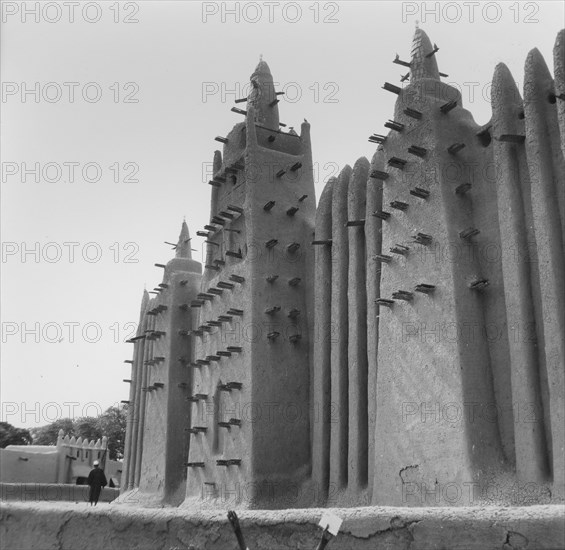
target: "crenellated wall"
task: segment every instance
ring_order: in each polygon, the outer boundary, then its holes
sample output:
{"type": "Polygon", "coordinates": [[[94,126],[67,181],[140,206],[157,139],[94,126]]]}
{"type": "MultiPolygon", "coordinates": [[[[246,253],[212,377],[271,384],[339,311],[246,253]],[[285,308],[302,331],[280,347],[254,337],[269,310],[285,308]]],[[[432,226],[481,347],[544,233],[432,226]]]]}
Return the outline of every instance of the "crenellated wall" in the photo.
{"type": "MultiPolygon", "coordinates": [[[[97,440],[90,440],[64,434],[63,430],[59,430],[56,445],[9,445],[5,448],[0,450],[0,482],[13,485],[11,493],[18,499],[29,490],[31,495],[35,486],[36,493],[47,491],[50,484],[72,487],[72,484],[84,485],[96,459],[100,462],[100,467],[104,470],[108,480],[115,484],[119,484],[122,477],[122,466],[121,462],[109,459],[107,455],[107,436],[97,440]],[[24,491],[21,484],[27,484],[24,491]]],[[[55,500],[64,500],[71,497],[58,496],[55,500]]],[[[48,500],[47,496],[41,498],[48,500]]]]}

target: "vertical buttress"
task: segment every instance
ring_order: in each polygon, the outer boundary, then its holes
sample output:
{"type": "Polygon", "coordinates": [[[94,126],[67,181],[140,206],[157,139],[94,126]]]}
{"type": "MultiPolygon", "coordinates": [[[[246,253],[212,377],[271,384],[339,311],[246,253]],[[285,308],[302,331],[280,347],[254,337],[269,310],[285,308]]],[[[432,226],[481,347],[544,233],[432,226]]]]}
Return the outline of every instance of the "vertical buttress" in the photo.
{"type": "Polygon", "coordinates": [[[330,465],[330,487],[337,489],[343,488],[347,485],[348,461],[348,420],[349,416],[348,401],[348,301],[347,293],[348,281],[348,256],[347,211],[349,182],[351,175],[351,167],[346,165],[340,173],[333,188],[332,199],[332,270],[331,315],[335,337],[331,344],[331,401],[332,415],[330,448],[332,459],[330,465]]]}
{"type": "MultiPolygon", "coordinates": [[[[135,372],[135,377],[132,377],[133,395],[133,399],[130,404],[131,414],[131,424],[129,425],[130,439],[128,450],[127,473],[125,478],[128,489],[133,489],[135,485],[135,479],[136,465],[138,461],[138,456],[137,452],[138,444],[139,410],[142,397],[143,375],[143,367],[145,344],[145,339],[135,340],[132,372],[135,372]]],[[[148,318],[146,314],[148,302],[147,302],[141,316],[136,336],[140,336],[144,335],[148,318]]]]}
{"type": "Polygon", "coordinates": [[[515,463],[519,479],[531,482],[544,481],[548,476],[547,450],[544,426],[539,370],[539,366],[544,363],[538,356],[538,326],[542,320],[536,318],[532,285],[538,278],[536,273],[532,279],[532,270],[537,270],[537,266],[530,256],[528,228],[532,226],[531,208],[527,208],[524,201],[529,200],[530,184],[524,144],[519,142],[519,136],[524,136],[524,122],[520,117],[523,107],[521,99],[511,74],[505,65],[499,64],[496,68],[493,80],[493,132],[494,162],[497,168],[496,173],[499,224],[501,241],[504,245],[501,250],[511,371],[511,392],[514,414],[515,463]],[[515,141],[510,141],[503,136],[516,136],[515,141]],[[534,418],[524,418],[527,412],[533,413],[534,418]],[[531,408],[530,412],[524,409],[525,403],[531,408]]]}
{"type": "MultiPolygon", "coordinates": [[[[145,411],[148,391],[146,391],[149,381],[149,365],[147,364],[153,357],[153,341],[145,341],[141,374],[141,386],[137,433],[136,466],[134,477],[134,486],[139,487],[143,454],[145,415],[145,411]]],[[[155,329],[155,317],[152,315],[147,317],[146,331],[155,329]]]]}
{"type": "MultiPolygon", "coordinates": [[[[132,421],[130,429],[130,442],[128,450],[127,471],[125,482],[129,490],[133,489],[134,485],[137,457],[137,443],[139,416],[139,407],[141,399],[142,373],[145,340],[138,340],[135,345],[134,358],[133,370],[135,370],[135,378],[132,377],[132,385],[135,385],[133,401],[130,405],[132,409],[132,421]]],[[[145,324],[146,320],[144,319],[139,328],[137,333],[141,332],[145,324]]]]}
{"type": "MultiPolygon", "coordinates": [[[[378,358],[378,309],[375,302],[380,296],[380,277],[382,265],[374,257],[382,251],[382,220],[374,214],[382,210],[382,181],[369,176],[367,186],[365,224],[366,258],[367,316],[367,356],[368,362],[367,385],[367,398],[369,431],[368,436],[368,474],[369,490],[372,494],[373,489],[375,454],[375,427],[377,410],[376,395],[376,386],[378,358]]],[[[377,151],[372,158],[370,170],[384,170],[384,159],[382,153],[377,151]]]]}
{"type": "MultiPolygon", "coordinates": [[[[565,158],[565,28],[558,33],[553,51],[554,57],[554,94],[556,102],[558,122],[560,134],[561,149],[563,157],[565,158]]],[[[561,181],[561,193],[565,192],[565,182],[561,181]]]]}
{"type": "Polygon", "coordinates": [[[332,178],[327,184],[322,192],[316,213],[315,239],[319,244],[315,244],[315,271],[314,286],[315,298],[314,303],[315,329],[313,363],[312,396],[313,403],[312,472],[317,499],[321,505],[327,496],[330,464],[331,388],[330,380],[331,374],[331,342],[335,336],[332,331],[331,306],[332,272],[332,191],[336,180],[332,178]]]}
{"type": "Polygon", "coordinates": [[[349,422],[348,437],[349,441],[348,450],[348,490],[355,494],[367,486],[368,422],[367,381],[367,305],[366,282],[366,253],[364,225],[366,210],[366,196],[369,162],[363,157],[355,163],[349,184],[347,209],[348,215],[347,230],[349,254],[347,299],[348,303],[348,369],[349,373],[348,390],[349,395],[348,402],[349,422]]]}
{"type": "Polygon", "coordinates": [[[565,344],[563,338],[565,323],[563,316],[565,309],[565,268],[563,264],[563,227],[564,221],[563,203],[565,199],[562,192],[565,173],[558,126],[553,81],[544,60],[538,50],[534,49],[529,54],[525,64],[524,95],[526,135],[526,151],[531,183],[531,197],[534,228],[538,254],[546,363],[546,371],[541,377],[549,431],[552,470],[556,492],[562,496],[565,472],[564,435],[561,429],[564,421],[564,370],[565,344]]]}

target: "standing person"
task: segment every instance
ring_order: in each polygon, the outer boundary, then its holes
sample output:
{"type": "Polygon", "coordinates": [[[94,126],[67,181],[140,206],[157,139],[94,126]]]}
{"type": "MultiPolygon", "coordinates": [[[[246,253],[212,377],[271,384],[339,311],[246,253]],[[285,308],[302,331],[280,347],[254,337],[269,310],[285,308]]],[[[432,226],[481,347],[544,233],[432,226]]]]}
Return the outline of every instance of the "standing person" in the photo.
{"type": "Polygon", "coordinates": [[[90,487],[89,501],[91,506],[97,504],[101,491],[101,489],[107,485],[107,480],[103,471],[99,467],[99,461],[96,459],[93,463],[94,468],[90,471],[87,482],[90,487]]]}

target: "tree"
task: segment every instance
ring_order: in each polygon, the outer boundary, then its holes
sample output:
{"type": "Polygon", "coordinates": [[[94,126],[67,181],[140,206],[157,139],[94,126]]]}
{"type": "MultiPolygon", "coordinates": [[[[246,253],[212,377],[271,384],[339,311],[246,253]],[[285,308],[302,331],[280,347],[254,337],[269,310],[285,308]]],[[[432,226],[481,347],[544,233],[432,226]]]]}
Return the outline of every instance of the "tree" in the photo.
{"type": "Polygon", "coordinates": [[[45,426],[30,429],[33,437],[33,443],[36,445],[56,445],[59,431],[62,429],[65,435],[74,436],[74,424],[72,419],[68,418],[61,418],[45,426]]]}
{"type": "Polygon", "coordinates": [[[127,414],[127,407],[120,408],[113,405],[98,417],[81,417],[74,420],[67,418],[57,420],[45,426],[31,429],[34,445],[55,445],[57,441],[59,430],[63,430],[63,434],[90,440],[100,439],[105,435],[108,439],[108,459],[123,460],[127,414]]]}
{"type": "Polygon", "coordinates": [[[4,448],[10,445],[30,445],[32,442],[32,437],[29,430],[15,427],[7,422],[0,422],[0,448],[4,448]]]}
{"type": "Polygon", "coordinates": [[[100,433],[108,437],[108,454],[110,459],[117,460],[123,459],[124,455],[124,449],[127,415],[127,407],[121,408],[114,406],[107,409],[102,415],[98,417],[98,426],[100,433]]]}
{"type": "Polygon", "coordinates": [[[73,421],[74,433],[75,437],[81,437],[84,439],[92,440],[96,440],[100,438],[105,434],[100,431],[99,422],[99,418],[91,417],[81,417],[73,421]]]}

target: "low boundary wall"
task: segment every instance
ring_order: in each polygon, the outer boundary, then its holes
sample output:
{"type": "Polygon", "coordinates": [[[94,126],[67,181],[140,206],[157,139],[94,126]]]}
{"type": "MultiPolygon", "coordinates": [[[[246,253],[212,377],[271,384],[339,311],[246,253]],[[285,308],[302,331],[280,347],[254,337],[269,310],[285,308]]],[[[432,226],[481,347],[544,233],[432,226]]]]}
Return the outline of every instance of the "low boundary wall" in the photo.
{"type": "MultiPolygon", "coordinates": [[[[234,550],[237,545],[225,512],[188,511],[177,508],[145,509],[116,504],[101,503],[98,507],[90,507],[86,503],[2,502],[0,521],[0,539],[3,550],[99,550],[114,550],[234,550]]],[[[565,505],[546,505],[541,506],[506,508],[494,507],[458,508],[408,508],[374,507],[331,510],[344,519],[340,534],[328,544],[327,550],[423,549],[476,550],[565,549],[565,505]]],[[[314,550],[320,535],[318,525],[323,509],[294,509],[275,511],[244,510],[238,513],[249,550],[314,550]]]]}
{"type": "MultiPolygon", "coordinates": [[[[0,483],[0,502],[12,501],[33,503],[35,502],[50,501],[88,502],[89,498],[89,485],[32,483],[0,483]]],[[[119,489],[106,487],[102,489],[98,502],[111,502],[119,496],[119,489]]]]}

